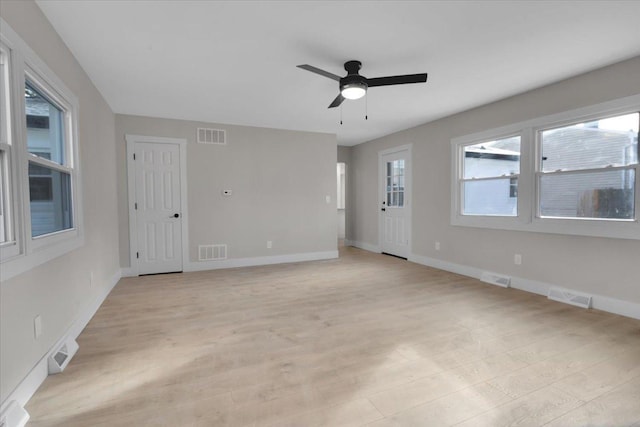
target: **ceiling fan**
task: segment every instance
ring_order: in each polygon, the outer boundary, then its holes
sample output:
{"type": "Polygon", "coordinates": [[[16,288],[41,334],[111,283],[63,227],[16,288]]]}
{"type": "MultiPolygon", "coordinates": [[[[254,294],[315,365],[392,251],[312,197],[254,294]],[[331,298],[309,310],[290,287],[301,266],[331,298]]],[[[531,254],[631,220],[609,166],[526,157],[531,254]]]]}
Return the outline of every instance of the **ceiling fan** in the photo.
{"type": "Polygon", "coordinates": [[[367,78],[359,74],[362,65],[360,61],[354,60],[345,62],[344,67],[347,72],[346,76],[342,77],[310,65],[306,64],[296,66],[299,68],[330,78],[339,82],[340,93],[329,106],[328,108],[333,108],[339,106],[346,99],[358,99],[364,96],[368,88],[374,87],[414,83],[422,83],[427,81],[427,73],[371,78],[367,78]]]}

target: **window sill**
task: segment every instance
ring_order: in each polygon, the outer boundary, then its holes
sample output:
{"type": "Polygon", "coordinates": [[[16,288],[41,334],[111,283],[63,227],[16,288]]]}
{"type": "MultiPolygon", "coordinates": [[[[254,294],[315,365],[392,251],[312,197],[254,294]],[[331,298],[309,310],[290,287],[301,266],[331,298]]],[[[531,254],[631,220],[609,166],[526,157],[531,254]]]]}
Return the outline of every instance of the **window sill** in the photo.
{"type": "Polygon", "coordinates": [[[0,266],[0,281],[4,282],[39,266],[54,259],[64,255],[84,245],[84,238],[80,235],[76,235],[72,237],[67,235],[68,238],[42,247],[37,250],[30,253],[16,256],[3,260],[0,266]]]}
{"type": "Polygon", "coordinates": [[[590,219],[578,220],[570,218],[535,218],[531,221],[526,222],[522,219],[511,217],[472,217],[459,215],[451,218],[451,225],[456,226],[493,229],[501,230],[556,234],[611,238],[621,239],[640,240],[640,222],[633,220],[618,221],[614,220],[590,219]]]}

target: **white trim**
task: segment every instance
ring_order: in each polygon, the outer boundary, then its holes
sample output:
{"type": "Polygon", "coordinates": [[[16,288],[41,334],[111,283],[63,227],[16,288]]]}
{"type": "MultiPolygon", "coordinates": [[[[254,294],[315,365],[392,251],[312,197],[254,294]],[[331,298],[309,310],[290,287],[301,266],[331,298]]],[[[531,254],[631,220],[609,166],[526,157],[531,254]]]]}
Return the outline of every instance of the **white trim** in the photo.
{"type": "Polygon", "coordinates": [[[126,267],[128,268],[122,268],[122,277],[135,277],[137,276],[137,272],[132,268],[130,267],[126,267]]]}
{"type": "MultiPolygon", "coordinates": [[[[536,165],[540,159],[538,135],[540,131],[592,120],[598,118],[640,111],[640,94],[634,95],[586,107],[533,119],[498,128],[487,130],[451,139],[451,163],[452,167],[451,190],[450,223],[455,226],[464,226],[508,230],[629,239],[640,240],[640,165],[635,165],[624,168],[636,170],[635,220],[580,219],[568,218],[540,218],[538,214],[539,185],[536,165]],[[514,134],[521,134],[521,160],[518,184],[518,216],[514,217],[473,215],[461,215],[461,196],[460,181],[462,170],[461,146],[495,139],[514,134]]],[[[604,168],[599,170],[606,171],[611,169],[604,168]]]]}
{"type": "Polygon", "coordinates": [[[135,162],[133,158],[136,143],[140,142],[178,145],[180,157],[181,202],[182,246],[182,261],[183,271],[186,271],[186,266],[190,263],[189,254],[188,223],[189,213],[188,215],[187,174],[187,155],[186,150],[187,144],[187,140],[182,138],[173,138],[150,136],[127,134],[125,138],[127,146],[127,169],[129,224],[129,235],[130,267],[126,269],[128,276],[138,276],[138,266],[137,259],[134,255],[137,251],[138,246],[137,241],[137,233],[136,214],[133,208],[136,201],[135,162]]]}
{"type": "Polygon", "coordinates": [[[289,263],[334,259],[338,257],[338,250],[334,251],[314,252],[291,254],[259,257],[243,258],[228,259],[217,261],[190,262],[185,265],[184,271],[189,272],[221,269],[267,265],[289,263]]]}
{"type": "MultiPolygon", "coordinates": [[[[640,303],[636,303],[600,295],[592,294],[592,308],[607,312],[637,319],[640,319],[640,303]]],[[[474,278],[480,280],[481,273],[485,270],[477,268],[449,262],[433,258],[412,254],[407,260],[419,264],[474,278]]],[[[511,288],[512,288],[544,296],[548,295],[549,288],[556,285],[538,281],[511,276],[511,288]]],[[[580,292],[580,291],[568,289],[573,292],[580,292]]]]}
{"type": "Polygon", "coordinates": [[[4,413],[7,409],[11,402],[15,401],[23,408],[44,381],[48,375],[48,358],[59,348],[61,344],[70,339],[75,340],[93,317],[123,275],[119,268],[107,283],[107,287],[85,309],[76,319],[68,329],[49,349],[20,383],[6,398],[0,407],[0,413],[4,413]]]}
{"type": "Polygon", "coordinates": [[[412,151],[412,144],[406,144],[379,151],[378,152],[378,186],[377,190],[378,196],[378,203],[376,208],[378,209],[378,239],[380,249],[383,245],[384,229],[383,216],[380,210],[382,206],[382,202],[386,200],[386,192],[381,191],[386,187],[386,171],[383,165],[383,157],[386,155],[407,151],[407,160],[408,168],[405,164],[405,181],[404,204],[405,216],[407,223],[407,257],[412,251],[412,229],[413,183],[412,176],[413,172],[412,151]],[[409,191],[405,191],[408,186],[409,191]]]}
{"type": "Polygon", "coordinates": [[[345,246],[350,246],[376,253],[381,253],[381,248],[379,245],[375,245],[363,242],[351,240],[346,240],[345,238],[345,246]]]}

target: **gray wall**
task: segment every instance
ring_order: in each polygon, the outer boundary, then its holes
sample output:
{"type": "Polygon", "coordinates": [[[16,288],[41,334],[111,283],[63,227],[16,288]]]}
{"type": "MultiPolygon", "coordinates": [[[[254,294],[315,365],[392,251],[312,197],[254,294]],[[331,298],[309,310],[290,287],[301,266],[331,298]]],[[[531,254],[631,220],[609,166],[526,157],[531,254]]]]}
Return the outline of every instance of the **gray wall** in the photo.
{"type": "Polygon", "coordinates": [[[347,239],[370,245],[378,245],[377,172],[378,151],[403,144],[413,144],[413,202],[412,250],[413,254],[557,285],[573,289],[640,303],[640,291],[636,266],[640,255],[640,241],[495,230],[450,226],[451,138],[635,94],[640,90],[640,57],[629,60],[510,98],[352,147],[348,176],[350,183],[349,209],[351,218],[347,222],[347,239]],[[513,253],[523,254],[522,266],[513,265],[513,253]],[[441,252],[434,249],[434,241],[441,241],[441,252]]]}
{"type": "Polygon", "coordinates": [[[271,129],[124,115],[116,115],[116,133],[118,156],[118,173],[120,233],[120,259],[122,266],[129,266],[129,233],[125,134],[181,138],[187,139],[187,190],[188,196],[190,261],[198,261],[197,246],[203,244],[228,244],[228,258],[241,258],[329,251],[335,251],[337,247],[336,230],[336,135],[271,129]],[[228,145],[208,145],[195,143],[197,127],[226,129],[228,145]],[[224,189],[234,190],[232,197],[223,197],[220,192],[224,189]],[[266,249],[267,240],[273,241],[273,249],[266,249]],[[324,199],[327,195],[332,199],[328,205],[324,199]]]}
{"type": "Polygon", "coordinates": [[[79,99],[79,143],[84,203],[85,243],[83,247],[0,284],[0,310],[2,321],[0,325],[0,401],[4,401],[9,394],[75,321],[108,287],[112,278],[119,274],[117,209],[114,122],[114,114],[34,2],[30,1],[2,1],[0,15],[72,91],[79,99]],[[34,340],[33,319],[38,314],[42,316],[43,332],[38,340],[34,340]],[[93,273],[93,286],[90,286],[90,273],[93,273]]]}

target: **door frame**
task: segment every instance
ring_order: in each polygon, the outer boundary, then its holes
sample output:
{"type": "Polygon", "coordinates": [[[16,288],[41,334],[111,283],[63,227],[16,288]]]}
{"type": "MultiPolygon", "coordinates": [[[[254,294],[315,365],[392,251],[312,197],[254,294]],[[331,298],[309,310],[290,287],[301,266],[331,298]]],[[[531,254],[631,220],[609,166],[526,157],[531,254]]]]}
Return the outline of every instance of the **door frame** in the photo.
{"type": "Polygon", "coordinates": [[[386,195],[382,188],[385,188],[386,170],[383,158],[386,155],[403,151],[407,151],[407,156],[409,167],[405,169],[405,182],[408,182],[409,192],[405,191],[404,197],[407,220],[408,251],[407,260],[412,256],[412,233],[413,185],[412,172],[413,168],[412,155],[412,144],[403,145],[383,150],[378,152],[378,184],[377,188],[378,200],[377,208],[378,218],[378,249],[381,254],[383,251],[384,227],[383,214],[381,210],[383,200],[385,202],[386,195]]]}
{"type": "Polygon", "coordinates": [[[129,245],[130,271],[132,275],[137,276],[139,271],[138,264],[138,260],[135,255],[138,250],[138,240],[136,212],[134,205],[136,201],[136,182],[134,154],[136,143],[173,144],[179,146],[180,162],[180,191],[181,193],[180,202],[182,222],[181,230],[182,236],[181,240],[182,246],[181,256],[182,258],[182,268],[185,272],[189,260],[188,217],[189,219],[187,204],[187,175],[186,152],[187,140],[180,138],[173,138],[126,134],[125,137],[127,149],[128,212],[129,224],[129,245]]]}

